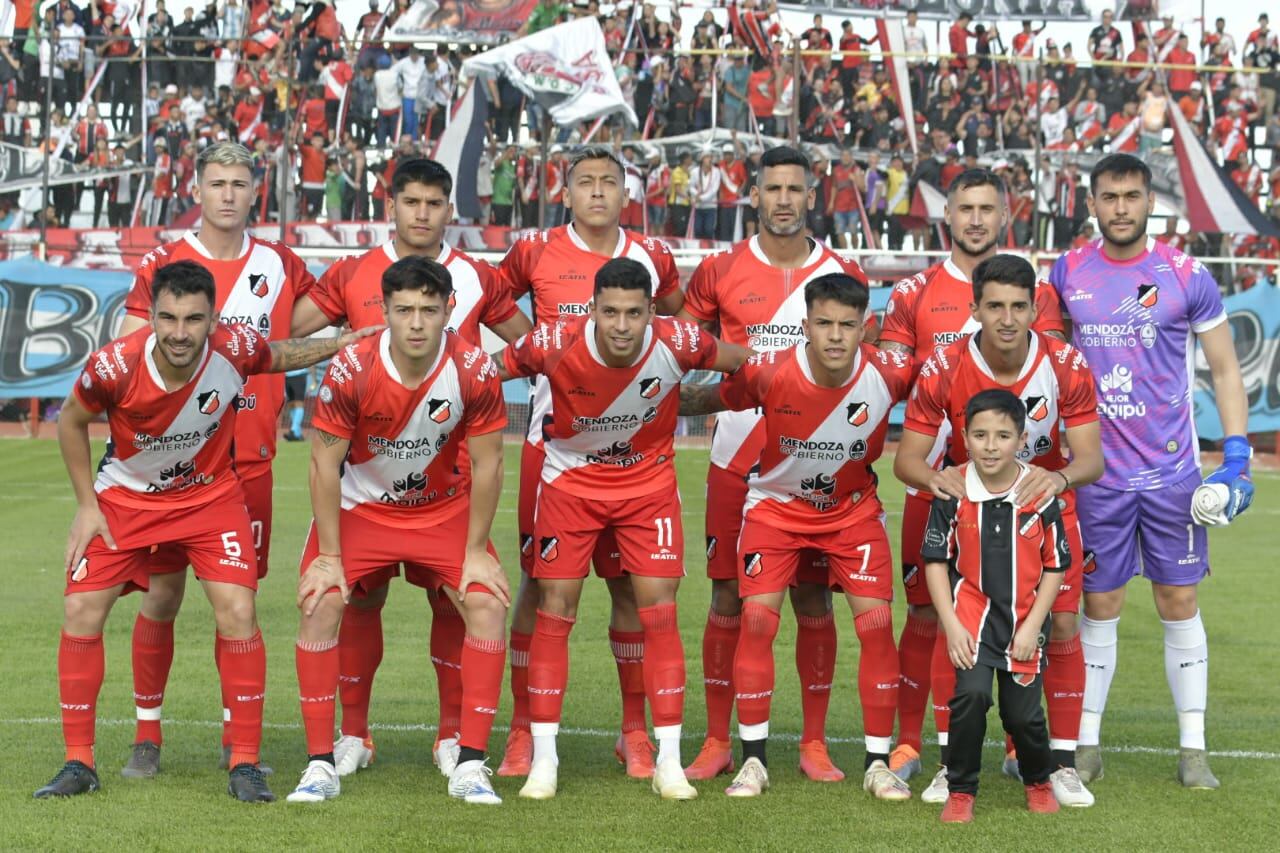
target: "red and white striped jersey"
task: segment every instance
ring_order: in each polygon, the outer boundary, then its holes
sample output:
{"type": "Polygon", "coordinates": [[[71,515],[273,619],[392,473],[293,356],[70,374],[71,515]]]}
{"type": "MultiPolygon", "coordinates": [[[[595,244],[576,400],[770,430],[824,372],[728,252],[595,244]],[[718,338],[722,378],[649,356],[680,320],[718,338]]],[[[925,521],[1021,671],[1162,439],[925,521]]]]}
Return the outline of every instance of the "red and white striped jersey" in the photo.
{"type": "Polygon", "coordinates": [[[589,316],[541,324],[503,351],[504,366],[511,377],[543,376],[551,397],[551,415],[538,423],[547,451],[541,479],[581,498],[619,500],[675,488],[674,439],[681,378],[689,370],[710,369],[716,361],[719,342],[692,323],[657,316],[646,331],[642,353],[631,367],[607,367],[596,344],[595,323],[589,316]]]}
{"type": "Polygon", "coordinates": [[[864,343],[857,354],[850,380],[836,389],[815,384],[806,353],[806,343],[789,350],[759,353],[721,384],[721,399],[734,409],[759,408],[766,439],[757,476],[750,478],[744,515],[773,527],[805,533],[829,532],[851,524],[851,515],[863,519],[877,517],[883,512],[876,495],[876,477],[870,466],[882,454],[890,409],[906,396],[912,377],[912,359],[905,354],[886,352],[864,343]]]}
{"type": "Polygon", "coordinates": [[[74,389],[77,400],[89,413],[107,412],[111,443],[96,476],[95,492],[113,502],[148,510],[189,507],[208,503],[240,488],[231,452],[239,398],[248,376],[267,372],[272,360],[268,342],[250,327],[219,324],[213,328],[192,378],[177,391],[167,391],[154,359],[156,337],[149,327],[134,331],[92,354],[74,389]]]}
{"type": "MultiPolygon", "coordinates": [[[[685,303],[686,312],[701,321],[718,324],[720,337],[727,342],[761,351],[787,350],[805,341],[801,323],[806,315],[804,288],[808,281],[832,273],[846,273],[865,285],[866,277],[856,262],[842,258],[823,244],[814,242],[812,252],[799,269],[781,269],[771,265],[755,236],[721,252],[707,257],[699,264],[690,280],[685,303]]],[[[725,412],[718,416],[711,451],[711,464],[744,476],[754,467],[764,447],[764,429],[759,415],[752,411],[725,412]]]]}
{"type": "MultiPolygon", "coordinates": [[[[1067,343],[1038,333],[1031,333],[1028,356],[1017,379],[1011,386],[999,383],[980,352],[980,332],[939,350],[922,366],[908,402],[904,428],[933,437],[944,429],[958,438],[965,426],[965,406],[976,393],[990,389],[1007,389],[1019,397],[1027,408],[1026,426],[1027,442],[1017,454],[1018,460],[1055,471],[1067,465],[1061,442],[1060,423],[1069,428],[1098,421],[1094,379],[1082,353],[1067,343]]],[[[963,441],[957,438],[947,451],[948,461],[957,465],[969,460],[963,441]]]]}
{"type": "MultiPolygon", "coordinates": [[[[327,269],[309,296],[332,323],[346,322],[355,329],[385,323],[381,280],[383,272],[399,259],[393,240],[357,256],[341,259],[327,269]]],[[[507,288],[502,284],[495,269],[486,262],[475,259],[445,243],[436,260],[448,269],[454,290],[454,304],[448,327],[470,344],[481,345],[480,325],[491,327],[508,319],[519,311],[507,288]]]]}
{"type": "MultiPolygon", "coordinates": [[[[316,281],[302,260],[288,248],[276,242],[245,235],[241,252],[234,260],[213,259],[193,232],[188,231],[179,239],[159,247],[143,257],[125,303],[128,314],[147,319],[152,307],[152,287],[156,271],[167,264],[184,260],[194,261],[212,273],[216,290],[215,300],[220,322],[230,325],[245,324],[268,340],[289,339],[293,307],[297,299],[310,292],[316,281]]],[[[235,457],[241,475],[247,479],[255,475],[251,466],[268,464],[276,453],[277,421],[284,402],[284,376],[273,374],[254,377],[245,385],[236,426],[235,457]]]]}
{"type": "Polygon", "coordinates": [[[435,526],[467,508],[471,469],[456,463],[467,438],[505,428],[506,410],[495,364],[483,351],[450,331],[445,334],[436,361],[417,388],[405,387],[390,354],[390,329],[344,348],[332,359],[319,391],[313,425],[318,429],[349,440],[350,445],[341,476],[342,507],[388,526],[412,528],[435,526]]]}

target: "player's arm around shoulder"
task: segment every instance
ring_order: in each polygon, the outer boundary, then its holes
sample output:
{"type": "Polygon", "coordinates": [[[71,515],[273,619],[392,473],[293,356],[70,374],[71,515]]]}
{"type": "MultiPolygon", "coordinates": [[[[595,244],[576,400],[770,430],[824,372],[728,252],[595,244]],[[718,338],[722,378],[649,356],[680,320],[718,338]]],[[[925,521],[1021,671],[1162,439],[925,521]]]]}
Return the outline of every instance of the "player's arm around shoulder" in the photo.
{"type": "Polygon", "coordinates": [[[364,338],[379,334],[386,326],[370,326],[331,338],[294,338],[270,342],[269,346],[270,358],[270,366],[261,372],[276,373],[285,372],[311,366],[335,355],[342,349],[364,338]]]}
{"type": "Polygon", "coordinates": [[[553,324],[540,323],[501,350],[490,355],[500,381],[504,382],[519,378],[531,377],[542,373],[548,356],[557,340],[563,338],[564,325],[562,321],[557,321],[553,324]]]}

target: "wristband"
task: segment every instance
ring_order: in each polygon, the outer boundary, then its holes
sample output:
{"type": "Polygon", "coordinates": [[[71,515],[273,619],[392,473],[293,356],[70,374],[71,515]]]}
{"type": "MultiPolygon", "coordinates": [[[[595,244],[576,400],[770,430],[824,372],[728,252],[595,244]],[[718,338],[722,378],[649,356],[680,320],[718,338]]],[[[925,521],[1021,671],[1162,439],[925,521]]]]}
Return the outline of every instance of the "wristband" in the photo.
{"type": "Polygon", "coordinates": [[[1064,482],[1064,491],[1071,489],[1071,482],[1069,478],[1065,473],[1065,469],[1060,469],[1054,472],[1061,476],[1064,482]]]}

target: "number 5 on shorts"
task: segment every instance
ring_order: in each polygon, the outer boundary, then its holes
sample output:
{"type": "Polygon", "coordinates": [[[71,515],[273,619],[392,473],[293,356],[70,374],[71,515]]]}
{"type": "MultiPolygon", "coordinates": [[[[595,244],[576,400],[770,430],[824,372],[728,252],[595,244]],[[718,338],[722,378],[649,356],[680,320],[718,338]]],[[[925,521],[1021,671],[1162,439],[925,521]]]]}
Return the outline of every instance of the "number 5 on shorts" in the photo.
{"type": "Polygon", "coordinates": [[[660,517],[654,519],[657,532],[657,543],[658,547],[673,547],[672,521],[671,517],[660,517]]]}
{"type": "Polygon", "coordinates": [[[221,534],[222,543],[226,556],[230,558],[239,558],[242,553],[242,547],[238,540],[236,531],[226,531],[221,534]]]}

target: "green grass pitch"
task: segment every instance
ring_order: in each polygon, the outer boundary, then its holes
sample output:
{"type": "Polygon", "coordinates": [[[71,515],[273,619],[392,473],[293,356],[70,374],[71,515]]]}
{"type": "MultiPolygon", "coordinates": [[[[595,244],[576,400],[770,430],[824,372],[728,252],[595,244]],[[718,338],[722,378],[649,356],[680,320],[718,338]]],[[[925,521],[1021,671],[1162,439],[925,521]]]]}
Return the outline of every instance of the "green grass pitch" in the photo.
{"type": "MultiPolygon", "coordinates": [[[[876,803],[863,794],[855,670],[858,650],[846,605],[836,601],[841,645],[828,729],[834,759],[851,777],[842,784],[820,785],[803,780],[795,767],[799,711],[791,617],[785,617],[776,648],[778,677],[771,752],[772,790],[760,801],[731,801],[721,793],[728,778],[698,785],[702,796],[692,803],[662,803],[642,783],[627,779],[611,753],[620,713],[614,664],[607,645],[607,595],[599,582],[589,583],[575,632],[562,738],[560,795],[548,804],[520,801],[517,780],[495,780],[506,804],[493,810],[450,801],[429,756],[436,718],[434,674],[427,656],[429,613],[422,591],[397,582],[385,612],[386,654],[374,688],[371,716],[379,757],[371,768],[346,781],[340,799],[317,807],[283,803],[305,761],[293,659],[295,567],[309,515],[306,487],[307,445],[282,445],[276,466],[274,565],[258,599],[269,659],[264,760],[277,769],[271,784],[282,801],[268,806],[239,805],[225,794],[226,775],[216,768],[220,703],[212,656],[213,623],[195,584],[178,622],[177,647],[165,708],[167,722],[162,774],[154,781],[130,782],[119,776],[133,732],[128,640],[139,597],[123,598],[107,626],[107,680],[100,698],[98,764],[104,790],[70,802],[35,802],[30,794],[62,764],[55,670],[63,577],[59,564],[74,503],[53,441],[0,441],[6,592],[0,634],[3,686],[0,690],[0,849],[380,849],[690,849],[1043,849],[1274,849],[1278,829],[1280,683],[1269,663],[1280,644],[1273,545],[1280,477],[1260,472],[1255,507],[1234,526],[1212,533],[1215,573],[1201,591],[1212,656],[1208,731],[1219,792],[1185,792],[1175,782],[1176,723],[1163,671],[1162,636],[1145,581],[1134,581],[1120,631],[1119,667],[1103,732],[1107,777],[1093,786],[1099,802],[1091,809],[1034,817],[1024,810],[1021,787],[999,775],[999,747],[989,744],[974,826],[943,827],[936,806],[876,803]]],[[[704,731],[699,648],[708,594],[700,548],[706,452],[690,450],[679,454],[689,561],[679,601],[689,675],[684,756],[692,759],[704,731]]],[[[517,447],[508,447],[508,481],[493,536],[514,581],[517,447]]],[[[901,487],[886,476],[883,494],[895,547],[902,502],[901,487]]],[[[506,687],[491,748],[500,753],[510,709],[506,687]]],[[[897,603],[894,630],[902,625],[902,604],[897,603]]],[[[994,712],[988,738],[1000,735],[994,712]]]]}

